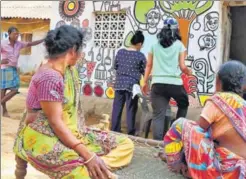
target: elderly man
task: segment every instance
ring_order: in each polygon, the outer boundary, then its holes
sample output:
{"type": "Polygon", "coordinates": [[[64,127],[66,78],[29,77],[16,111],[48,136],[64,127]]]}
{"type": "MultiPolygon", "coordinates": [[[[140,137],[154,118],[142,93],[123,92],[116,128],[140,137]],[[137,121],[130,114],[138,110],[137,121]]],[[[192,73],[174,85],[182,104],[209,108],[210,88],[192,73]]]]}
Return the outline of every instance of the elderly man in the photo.
{"type": "Polygon", "coordinates": [[[20,53],[20,49],[32,46],[37,45],[43,42],[43,39],[41,40],[30,42],[22,42],[17,40],[19,36],[19,32],[17,28],[15,27],[11,27],[8,29],[9,39],[7,40],[1,40],[1,81],[0,85],[1,91],[1,100],[2,110],[3,116],[8,117],[9,117],[8,112],[6,106],[6,102],[8,101],[18,93],[18,91],[20,83],[19,76],[17,72],[17,68],[18,60],[20,53]],[[11,92],[6,93],[8,89],[11,92]]]}

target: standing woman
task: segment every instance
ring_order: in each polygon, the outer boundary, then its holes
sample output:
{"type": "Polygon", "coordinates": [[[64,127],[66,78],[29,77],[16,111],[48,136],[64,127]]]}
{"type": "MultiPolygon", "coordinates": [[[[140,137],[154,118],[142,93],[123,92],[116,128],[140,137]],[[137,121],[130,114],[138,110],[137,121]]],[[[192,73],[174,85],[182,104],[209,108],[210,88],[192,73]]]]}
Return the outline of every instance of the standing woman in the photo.
{"type": "Polygon", "coordinates": [[[154,44],[148,56],[148,60],[144,78],[144,82],[143,91],[146,94],[148,90],[147,82],[150,74],[152,71],[152,83],[151,96],[153,112],[153,138],[157,140],[162,140],[165,133],[164,126],[167,129],[168,122],[165,119],[166,110],[168,106],[170,99],[174,98],[177,103],[178,109],[177,113],[176,118],[185,117],[189,106],[188,96],[183,86],[183,83],[181,77],[182,72],[188,75],[192,75],[192,72],[185,64],[186,49],[181,41],[178,24],[176,20],[172,18],[169,18],[164,21],[164,27],[158,35],[158,43],[154,44]]]}
{"type": "Polygon", "coordinates": [[[138,98],[137,96],[132,99],[132,89],[134,84],[139,84],[141,77],[144,73],[145,68],[146,64],[146,59],[144,54],[140,52],[140,48],[141,49],[144,42],[144,36],[141,31],[137,31],[134,35],[131,40],[131,47],[127,49],[123,49],[119,50],[116,56],[115,68],[116,72],[116,80],[114,88],[115,88],[115,98],[113,103],[112,120],[112,130],[117,132],[121,132],[121,117],[122,113],[125,103],[127,108],[127,126],[129,135],[135,135],[135,121],[138,105],[138,98]]]}

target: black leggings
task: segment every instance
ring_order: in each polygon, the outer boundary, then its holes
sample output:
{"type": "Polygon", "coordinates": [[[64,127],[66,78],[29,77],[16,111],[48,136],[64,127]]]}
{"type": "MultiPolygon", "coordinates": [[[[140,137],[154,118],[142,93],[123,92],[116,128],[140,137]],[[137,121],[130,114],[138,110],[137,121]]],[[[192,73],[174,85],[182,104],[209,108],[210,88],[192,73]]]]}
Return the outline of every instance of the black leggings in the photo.
{"type": "Polygon", "coordinates": [[[164,131],[165,126],[169,124],[169,122],[165,120],[166,112],[170,99],[173,98],[177,103],[178,109],[177,113],[176,118],[177,119],[181,117],[186,117],[189,104],[188,96],[183,86],[183,85],[160,84],[159,84],[153,84],[152,87],[151,92],[151,96],[153,112],[153,138],[156,140],[163,140],[163,136],[165,135],[166,131],[164,131]]]}

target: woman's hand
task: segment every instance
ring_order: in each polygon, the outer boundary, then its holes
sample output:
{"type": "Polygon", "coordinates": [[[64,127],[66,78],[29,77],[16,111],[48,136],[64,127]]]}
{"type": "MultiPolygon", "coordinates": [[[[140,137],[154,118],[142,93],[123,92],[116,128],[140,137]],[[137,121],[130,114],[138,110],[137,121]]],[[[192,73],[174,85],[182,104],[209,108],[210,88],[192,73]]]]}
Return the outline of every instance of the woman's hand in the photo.
{"type": "Polygon", "coordinates": [[[187,74],[188,76],[192,76],[193,74],[192,69],[188,68],[187,69],[187,74]]]}
{"type": "Polygon", "coordinates": [[[149,87],[147,83],[143,83],[145,84],[142,86],[142,91],[145,96],[149,93],[149,87]]]}
{"type": "Polygon", "coordinates": [[[184,72],[186,75],[190,76],[194,75],[192,73],[192,69],[191,69],[187,67],[186,68],[184,72]]]}
{"type": "Polygon", "coordinates": [[[2,59],[1,61],[1,65],[6,64],[10,63],[9,62],[9,60],[7,59],[2,59]]]}
{"type": "Polygon", "coordinates": [[[112,178],[112,174],[111,173],[107,168],[105,164],[102,159],[96,156],[93,159],[86,164],[84,165],[87,167],[89,174],[92,179],[108,179],[112,178]]]}
{"type": "Polygon", "coordinates": [[[183,163],[178,163],[180,164],[175,164],[177,165],[170,167],[172,166],[168,166],[169,170],[175,173],[180,174],[181,174],[187,178],[191,178],[191,176],[188,169],[187,165],[186,165],[183,163]]]}

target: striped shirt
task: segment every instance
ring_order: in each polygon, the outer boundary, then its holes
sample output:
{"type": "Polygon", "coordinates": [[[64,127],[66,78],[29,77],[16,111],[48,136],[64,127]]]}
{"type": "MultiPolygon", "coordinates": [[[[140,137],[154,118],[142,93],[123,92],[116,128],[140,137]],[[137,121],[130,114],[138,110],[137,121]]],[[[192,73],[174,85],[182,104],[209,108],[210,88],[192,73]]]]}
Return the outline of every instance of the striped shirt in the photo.
{"type": "Polygon", "coordinates": [[[63,76],[58,72],[54,70],[44,68],[42,69],[41,69],[33,76],[29,86],[29,89],[27,97],[26,104],[28,109],[41,109],[40,101],[44,101],[63,102],[64,87],[64,83],[63,76]]]}

